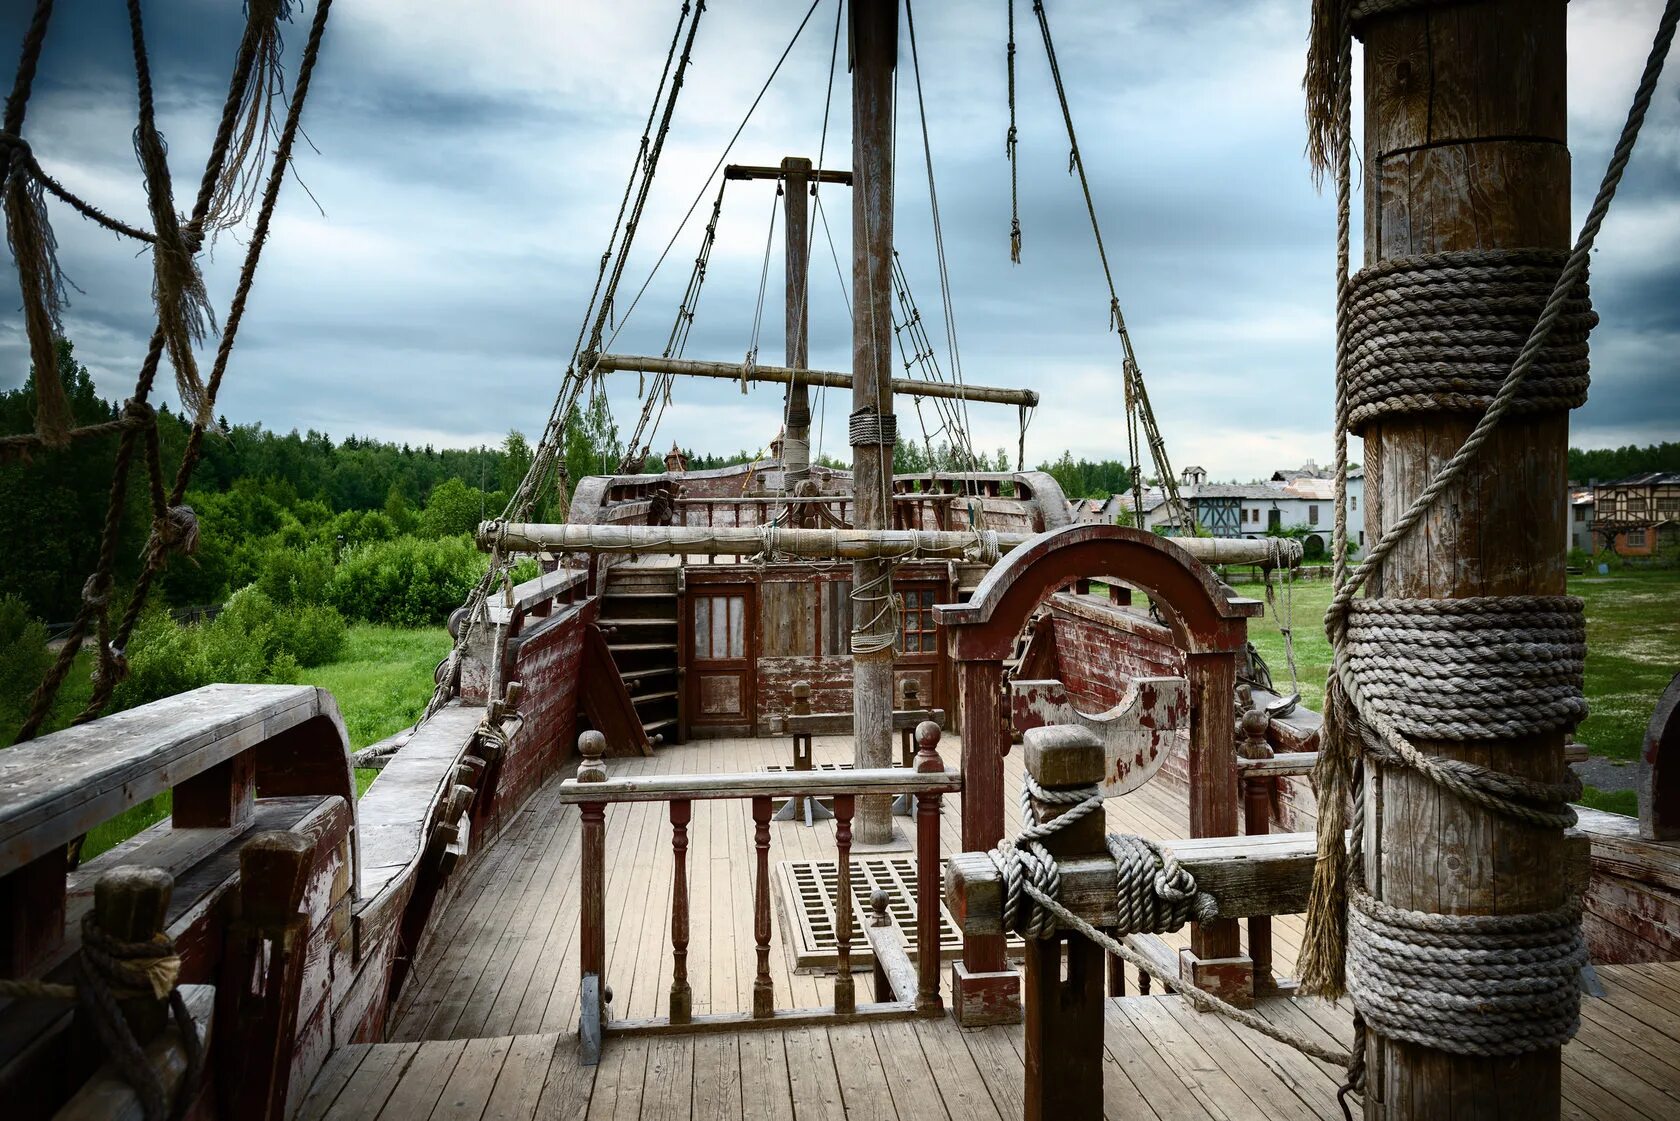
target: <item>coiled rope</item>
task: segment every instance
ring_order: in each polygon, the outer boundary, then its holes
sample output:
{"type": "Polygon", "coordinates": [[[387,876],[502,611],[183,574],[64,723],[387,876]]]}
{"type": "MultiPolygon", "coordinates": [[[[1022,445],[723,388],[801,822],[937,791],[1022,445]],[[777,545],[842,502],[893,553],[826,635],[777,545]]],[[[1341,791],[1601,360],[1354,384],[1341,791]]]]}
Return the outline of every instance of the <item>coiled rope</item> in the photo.
{"type": "MultiPolygon", "coordinates": [[[[1303,1053],[1329,1063],[1346,1066],[1350,1054],[1274,1024],[1166,970],[1119,939],[1089,923],[1057,901],[1060,885],[1057,863],[1042,844],[1045,839],[1092,813],[1102,812],[1104,800],[1095,786],[1046,790],[1029,775],[1022,776],[1021,807],[1025,827],[988,854],[1004,880],[1003,922],[1006,928],[1033,939],[1049,937],[1059,926],[1072,929],[1181,996],[1201,1011],[1216,1012],[1303,1053]],[[1041,822],[1036,804],[1069,806],[1061,815],[1041,822]]],[[[1208,922],[1217,917],[1217,906],[1212,897],[1197,890],[1193,877],[1179,865],[1171,850],[1140,836],[1108,835],[1107,848],[1115,859],[1117,899],[1123,933],[1160,933],[1178,929],[1191,920],[1208,922]]]]}

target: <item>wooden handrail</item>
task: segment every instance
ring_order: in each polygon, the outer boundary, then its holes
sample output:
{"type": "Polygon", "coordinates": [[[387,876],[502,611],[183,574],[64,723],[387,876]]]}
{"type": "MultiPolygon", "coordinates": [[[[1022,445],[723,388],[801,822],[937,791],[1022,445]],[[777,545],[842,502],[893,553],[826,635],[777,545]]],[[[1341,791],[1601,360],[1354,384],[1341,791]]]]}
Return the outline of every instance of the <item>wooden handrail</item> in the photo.
{"type": "Polygon", "coordinates": [[[948,794],[962,791],[962,774],[948,767],[937,772],[925,773],[897,768],[867,768],[839,771],[782,772],[632,776],[585,783],[573,778],[560,783],[558,798],[564,804],[641,802],[680,799],[705,800],[851,795],[948,794]]]}
{"type": "Polygon", "coordinates": [[[936,751],[941,730],[930,721],[916,729],[920,746],[912,768],[878,768],[840,772],[759,773],[609,779],[604,758],[606,738],[596,730],[580,736],[578,777],[561,784],[561,802],[579,805],[582,812],[579,963],[580,973],[580,1060],[587,1065],[598,1063],[607,1033],[684,1031],[723,1026],[786,1025],[790,1017],[809,1023],[833,1022],[833,1018],[898,1018],[939,1014],[940,953],[939,828],[941,795],[961,789],[961,774],[945,769],[936,751]],[[605,913],[605,811],[610,802],[668,801],[673,850],[671,934],[673,965],[668,1018],[609,1024],[605,913]],[[689,942],[688,835],[694,800],[750,799],[753,824],[754,872],[753,923],[756,963],[750,1016],[695,1016],[687,966],[689,942]],[[820,794],[832,797],[836,827],[837,892],[835,922],[837,964],[832,1008],[777,1011],[771,968],[771,823],[774,798],[820,794]],[[851,875],[852,822],[858,795],[914,794],[917,804],[917,942],[919,959],[913,995],[859,1007],[851,970],[852,906],[851,875]]]}

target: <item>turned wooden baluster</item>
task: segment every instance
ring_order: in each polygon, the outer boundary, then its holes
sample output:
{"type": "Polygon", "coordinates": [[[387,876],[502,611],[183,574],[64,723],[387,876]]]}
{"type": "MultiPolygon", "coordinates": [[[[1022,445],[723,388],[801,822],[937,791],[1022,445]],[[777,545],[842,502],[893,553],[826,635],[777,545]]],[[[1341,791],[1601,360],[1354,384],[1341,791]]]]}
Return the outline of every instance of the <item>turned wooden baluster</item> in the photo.
{"type": "MultiPolygon", "coordinates": [[[[941,960],[940,933],[940,828],[941,796],[937,793],[917,794],[917,957],[919,978],[917,1008],[925,1012],[939,1010],[942,1005],[939,986],[941,960]]],[[[915,762],[916,773],[943,773],[944,767],[937,750],[941,735],[940,727],[932,721],[923,721],[916,728],[918,747],[915,762]]]]}
{"type": "Polygon", "coordinates": [[[853,795],[836,795],[833,802],[836,826],[837,864],[837,896],[835,922],[837,945],[837,972],[835,984],[834,1006],[837,1013],[851,1013],[856,1009],[855,987],[851,971],[852,909],[851,873],[850,860],[855,799],[853,795]]]}
{"type": "Polygon", "coordinates": [[[756,880],[754,892],[755,934],[757,945],[757,972],[753,988],[753,1017],[767,1018],[773,1015],[773,985],[769,968],[770,941],[771,937],[769,870],[770,824],[773,804],[768,796],[753,798],[753,812],[757,858],[756,880]]]}
{"type": "MultiPolygon", "coordinates": [[[[1254,989],[1257,994],[1276,990],[1277,986],[1273,971],[1272,923],[1269,916],[1251,916],[1246,920],[1248,936],[1248,952],[1253,964],[1254,989]]],[[[1272,780],[1267,778],[1248,774],[1243,780],[1244,814],[1244,832],[1251,836],[1270,833],[1272,780]]],[[[1269,758],[1274,754],[1266,735],[1270,719],[1264,712],[1250,708],[1241,719],[1238,752],[1245,758],[1269,758]]]]}
{"type": "MultiPolygon", "coordinates": [[[[607,1002],[610,998],[605,981],[605,802],[585,802],[580,804],[582,820],[580,898],[580,981],[584,998],[579,1023],[581,1061],[593,1066],[599,1060],[607,1002]]],[[[606,746],[605,736],[591,729],[579,737],[579,748],[582,759],[575,778],[578,784],[604,782],[607,776],[603,758],[606,746]]]]}
{"type": "Polygon", "coordinates": [[[673,949],[673,976],[669,1000],[669,1018],[672,1023],[688,1023],[692,1017],[692,992],[688,977],[687,961],[689,940],[690,910],[687,869],[688,830],[692,815],[692,801],[684,799],[672,801],[669,805],[674,863],[673,874],[673,899],[671,921],[671,934],[673,949]]]}

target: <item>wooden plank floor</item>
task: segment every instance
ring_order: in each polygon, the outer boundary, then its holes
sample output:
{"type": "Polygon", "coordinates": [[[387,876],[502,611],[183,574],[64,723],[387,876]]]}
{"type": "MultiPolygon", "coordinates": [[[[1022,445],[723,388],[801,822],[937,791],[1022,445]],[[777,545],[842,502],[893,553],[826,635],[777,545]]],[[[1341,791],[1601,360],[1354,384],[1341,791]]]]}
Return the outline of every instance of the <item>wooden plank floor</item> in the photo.
{"type": "MultiPolygon", "coordinates": [[[[334,1053],[295,1116],[306,1121],[520,1121],[527,1118],[803,1119],[882,1118],[1010,1121],[1021,1116],[1023,1044],[1019,1026],[965,1032],[945,1018],[918,1022],[610,1040],[598,1068],[579,1066],[574,1034],[566,1030],[478,1039],[351,1046],[334,1053]]],[[[1339,1072],[1215,1016],[1194,1014],[1175,996],[1112,999],[1106,1007],[1104,1115],[1134,1121],[1274,1121],[1341,1117],[1335,1101],[1339,1072]]],[[[1563,1116],[1574,1121],[1672,1121],[1680,1105],[1680,964],[1601,967],[1607,998],[1584,1000],[1581,1032],[1564,1051],[1563,1116]]],[[[1271,1000],[1259,1005],[1266,1017],[1329,1042],[1349,1038],[1348,1011],[1315,1001],[1271,1000]]]]}
{"type": "MultiPolygon", "coordinates": [[[[491,850],[472,865],[430,936],[394,1017],[392,1041],[471,1039],[573,1030],[578,1009],[578,810],[558,804],[553,783],[533,798],[491,850]]],[[[671,978],[669,927],[672,870],[671,831],[662,802],[608,807],[607,976],[615,1019],[663,1015],[671,978]]],[[[747,801],[695,802],[689,856],[692,917],[689,969],[695,1014],[750,1011],[754,971],[752,822],[747,801]]],[[[702,741],[658,750],[653,757],[609,761],[610,774],[753,772],[792,761],[787,738],[702,741]]],[[[1109,829],[1162,839],[1189,835],[1185,797],[1162,782],[1107,803],[1109,829]]],[[[778,1008],[817,1008],[832,1004],[832,978],[797,973],[776,913],[771,960],[778,1008]]],[[[773,823],[771,861],[834,858],[833,824],[773,823]]],[[[1298,917],[1280,917],[1274,921],[1275,968],[1290,973],[1302,934],[1298,917]]],[[[1006,758],[1007,828],[1017,828],[1021,754],[1017,749],[1006,758]]],[[[948,854],[960,846],[960,799],[945,798],[941,845],[948,854]]],[[[850,738],[817,737],[816,760],[850,760],[850,738]]],[[[951,735],[940,746],[947,761],[959,759],[961,743],[951,735]]]]}

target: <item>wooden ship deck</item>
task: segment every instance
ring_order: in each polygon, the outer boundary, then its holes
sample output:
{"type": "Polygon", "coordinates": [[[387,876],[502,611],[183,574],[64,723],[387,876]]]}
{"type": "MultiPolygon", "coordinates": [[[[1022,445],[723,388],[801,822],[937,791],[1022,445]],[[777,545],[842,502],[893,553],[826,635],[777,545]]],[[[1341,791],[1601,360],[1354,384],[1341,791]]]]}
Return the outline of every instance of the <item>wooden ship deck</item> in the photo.
{"type": "MultiPolygon", "coordinates": [[[[1360,605],[1405,625],[1336,628],[1348,742],[1321,745],[1321,721],[1273,692],[1246,629],[1266,608],[1224,582],[1221,562],[1291,568],[1301,551],[1184,505],[1109,275],[1137,507],[1147,450],[1168,506],[1160,529],[1075,523],[1055,478],[1022,468],[1034,389],[968,384],[936,368],[898,379],[893,336],[922,318],[892,280],[899,3],[849,0],[850,167],[724,165],[723,179],[776,181],[786,231],[786,366],[728,363],[681,357],[716,225],[710,226],[665,357],[613,354],[606,330],[666,131],[639,152],[589,309],[531,468],[499,520],[478,528],[489,571],[449,623],[455,643],[418,726],[354,756],[332,695],[304,685],[212,685],[50,734],[0,752],[0,1097],[21,1121],[181,1116],[195,1120],[569,1118],[1333,1119],[1343,1073],[1367,1065],[1354,1107],[1372,1121],[1552,1117],[1671,1121],[1680,1101],[1680,677],[1651,720],[1638,822],[1570,807],[1568,735],[1581,717],[1582,605],[1563,596],[1568,409],[1586,389],[1585,241],[1570,253],[1564,2],[1316,4],[1308,112],[1350,221],[1350,71],[1355,31],[1372,53],[1365,86],[1366,269],[1338,295],[1338,492],[1346,492],[1345,433],[1362,437],[1375,578],[1360,605]],[[690,472],[679,450],[650,473],[648,415],[678,375],[786,385],[781,433],[757,463],[690,472]],[[895,397],[1016,405],[1021,429],[1017,469],[894,475],[895,397]],[[852,189],[853,370],[810,369],[808,188],[852,189]],[[611,372],[655,375],[621,470],[555,495],[564,431],[586,389],[611,372]],[[811,461],[811,385],[850,389],[849,473],[811,461]],[[1368,1033],[1355,1057],[1349,1011],[1292,994],[1298,957],[1339,983],[1341,938],[1368,1033]],[[172,816],[79,866],[89,830],[167,792],[172,816]],[[1364,675],[1431,719],[1400,727],[1361,692],[1364,675]],[[781,821],[776,801],[821,796],[833,818],[781,821]],[[1343,907],[1326,887],[1345,855],[1366,865],[1343,907]],[[1545,393],[1512,396],[1537,353],[1545,393]],[[558,497],[565,523],[520,521],[558,497]],[[384,768],[359,798],[355,767],[384,768]],[[529,556],[540,574],[516,585],[511,570],[529,556]]],[[[109,637],[109,558],[91,580],[59,670],[97,633],[98,683],[110,687],[151,578],[184,539],[149,428],[155,541],[129,611],[109,637]]],[[[30,198],[44,175],[16,134],[53,4],[39,0],[7,118],[8,232],[51,243],[30,198]]],[[[669,124],[704,5],[683,5],[659,95],[669,124]]],[[[24,283],[34,353],[51,354],[50,275],[24,283]]],[[[291,102],[258,222],[265,231],[307,90],[306,69],[291,102]]],[[[121,445],[132,451],[165,333],[161,320],[121,445]]],[[[287,5],[254,3],[238,67],[248,76],[264,29],[287,5]]],[[[1063,121],[1099,249],[1097,211],[1065,99],[1063,121]]],[[[1641,95],[1648,101],[1680,11],[1671,0],[1641,95]]],[[[207,170],[187,249],[196,249],[226,145],[207,170]]],[[[205,402],[172,500],[180,501],[213,409],[205,402]]],[[[943,429],[975,468],[967,422],[950,412],[943,429]]],[[[28,447],[67,440],[45,408],[28,447]]],[[[330,4],[320,0],[305,57],[312,69],[330,4]]],[[[1033,5],[1061,95],[1045,6],[1033,5]]],[[[267,233],[247,247],[246,286],[267,233]]]]}
{"type": "MultiPolygon", "coordinates": [[[[385,1043],[342,1047],[322,1069],[295,1117],[300,1121],[520,1121],[527,1118],[940,1118],[1008,1121],[1021,1116],[1023,1041],[1019,1024],[964,1030],[946,1018],[882,1024],[851,1023],[630,1038],[610,1042],[598,1066],[584,1065],[578,1053],[578,813],[557,801],[553,784],[533,796],[488,858],[474,866],[434,926],[430,964],[414,977],[385,1043]]],[[[1173,994],[1109,998],[1104,1011],[1104,1115],[1133,1121],[1296,1121],[1336,1117],[1341,1070],[1294,1053],[1240,1025],[1196,1012],[1173,994]]],[[[1680,963],[1600,967],[1605,996],[1584,1001],[1582,1030],[1564,1052],[1564,1117],[1586,1121],[1670,1121],[1680,1101],[1680,963]]],[[[697,805],[691,830],[693,928],[688,960],[696,1013],[750,1011],[753,972],[751,821],[741,801],[697,805]]],[[[613,981],[615,1015],[650,1019],[662,1010],[672,979],[668,947],[672,856],[662,803],[613,806],[607,821],[609,851],[640,855],[613,863],[607,887],[608,975],[613,981]]],[[[786,761],[787,740],[781,738],[708,740],[663,750],[653,758],[614,761],[613,774],[749,772],[786,761]]],[[[1108,828],[1165,839],[1182,833],[1188,804],[1162,784],[1108,803],[1108,828]]],[[[1343,1045],[1351,1034],[1348,1006],[1276,996],[1256,1003],[1265,1018],[1343,1045]]],[[[779,1004],[814,1009],[832,1005],[832,977],[798,971],[778,921],[770,960],[779,1004]]],[[[787,821],[773,826],[771,861],[834,859],[834,824],[787,821]]],[[[1276,969],[1289,975],[1301,934],[1298,916],[1275,920],[1276,969]]],[[[958,808],[948,799],[940,828],[943,852],[960,849],[958,808]]],[[[851,760],[849,739],[823,736],[816,744],[818,762],[851,760]]],[[[1011,807],[1022,771],[1016,751],[1006,769],[1011,807]]]]}

